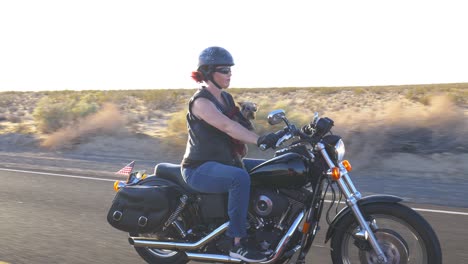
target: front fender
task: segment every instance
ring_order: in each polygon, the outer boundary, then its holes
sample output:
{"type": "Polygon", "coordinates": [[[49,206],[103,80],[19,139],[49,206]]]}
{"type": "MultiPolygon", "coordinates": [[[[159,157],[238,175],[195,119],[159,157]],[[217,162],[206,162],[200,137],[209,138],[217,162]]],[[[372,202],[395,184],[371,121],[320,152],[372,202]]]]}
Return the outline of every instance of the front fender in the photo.
{"type": "MultiPolygon", "coordinates": [[[[359,207],[372,203],[397,203],[403,200],[402,198],[396,196],[390,195],[372,195],[364,197],[357,202],[359,207]]],[[[345,216],[352,213],[352,209],[348,206],[346,206],[335,216],[328,229],[326,234],[325,243],[333,236],[336,227],[345,216]]]]}

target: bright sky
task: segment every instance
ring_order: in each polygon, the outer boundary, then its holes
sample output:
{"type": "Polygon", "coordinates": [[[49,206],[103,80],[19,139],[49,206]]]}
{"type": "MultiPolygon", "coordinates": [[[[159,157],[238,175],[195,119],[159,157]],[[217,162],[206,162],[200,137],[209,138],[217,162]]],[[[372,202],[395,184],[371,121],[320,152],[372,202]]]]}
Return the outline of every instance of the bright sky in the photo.
{"type": "Polygon", "coordinates": [[[468,21],[466,1],[442,0],[438,1],[400,0],[385,1],[371,0],[367,1],[357,0],[336,1],[254,0],[247,1],[193,0],[137,1],[105,0],[0,0],[0,90],[129,89],[174,88],[190,88],[198,86],[190,77],[191,71],[195,70],[199,53],[208,46],[219,45],[229,50],[235,59],[231,87],[347,86],[468,82],[468,21]]]}

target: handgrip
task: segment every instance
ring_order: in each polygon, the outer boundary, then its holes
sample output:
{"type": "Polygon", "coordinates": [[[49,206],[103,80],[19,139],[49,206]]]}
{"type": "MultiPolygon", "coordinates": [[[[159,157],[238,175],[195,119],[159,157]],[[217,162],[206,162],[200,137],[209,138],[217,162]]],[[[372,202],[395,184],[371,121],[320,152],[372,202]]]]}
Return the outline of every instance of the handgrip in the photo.
{"type": "Polygon", "coordinates": [[[307,124],[309,125],[306,125],[301,128],[301,132],[307,135],[312,135],[313,131],[313,127],[312,129],[311,124],[307,124]]]}

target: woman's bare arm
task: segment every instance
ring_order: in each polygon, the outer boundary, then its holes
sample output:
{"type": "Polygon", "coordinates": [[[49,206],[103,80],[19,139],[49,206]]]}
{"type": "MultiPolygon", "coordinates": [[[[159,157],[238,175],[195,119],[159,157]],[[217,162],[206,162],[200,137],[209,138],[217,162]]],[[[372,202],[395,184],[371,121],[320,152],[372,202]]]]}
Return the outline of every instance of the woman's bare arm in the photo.
{"type": "Polygon", "coordinates": [[[212,102],[205,98],[197,98],[192,105],[192,112],[195,116],[220,130],[224,132],[233,138],[248,143],[256,144],[259,136],[253,132],[245,128],[237,122],[230,119],[219,111],[216,107],[212,102]]]}

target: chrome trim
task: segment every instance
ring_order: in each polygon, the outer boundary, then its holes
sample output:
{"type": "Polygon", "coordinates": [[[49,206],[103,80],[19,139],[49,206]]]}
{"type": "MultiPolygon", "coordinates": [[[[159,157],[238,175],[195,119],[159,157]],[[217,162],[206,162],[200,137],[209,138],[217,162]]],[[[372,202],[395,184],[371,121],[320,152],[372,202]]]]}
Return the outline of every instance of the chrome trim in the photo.
{"type": "Polygon", "coordinates": [[[350,177],[347,170],[346,169],[342,163],[340,161],[339,166],[340,172],[342,176],[340,177],[344,178],[345,181],[350,190],[359,201],[362,197],[361,193],[357,190],[350,177]]]}
{"type": "Polygon", "coordinates": [[[370,227],[374,230],[380,229],[379,228],[375,219],[372,219],[372,222],[369,223],[370,227]]]}
{"type": "MultiPolygon", "coordinates": [[[[367,241],[369,241],[380,261],[387,262],[387,259],[384,254],[375,236],[370,227],[364,218],[361,212],[357,203],[360,198],[361,194],[357,191],[351,181],[346,170],[345,177],[341,177],[336,181],[339,187],[345,196],[347,205],[350,207],[355,217],[363,231],[368,233],[368,237],[367,241]],[[356,190],[355,192],[352,192],[348,189],[356,190]]],[[[336,167],[334,163],[330,158],[327,152],[323,143],[317,143],[317,147],[320,151],[323,157],[329,166],[331,168],[336,167]]],[[[342,169],[340,165],[340,174],[342,169]]]]}
{"type": "Polygon", "coordinates": [[[343,159],[346,152],[345,146],[343,140],[341,139],[339,139],[335,145],[334,148],[335,152],[337,156],[337,160],[341,162],[343,159]],[[341,150],[343,151],[340,151],[341,150]]]}
{"type": "Polygon", "coordinates": [[[273,209],[273,203],[271,199],[268,196],[264,195],[260,195],[259,199],[255,205],[254,210],[258,215],[263,216],[268,216],[271,212],[273,209]],[[259,203],[260,203],[263,202],[266,204],[266,207],[264,211],[262,211],[259,207],[259,203]]]}
{"type": "Polygon", "coordinates": [[[112,216],[113,220],[118,221],[120,221],[122,217],[123,213],[120,211],[115,211],[112,216]]]}
{"type": "Polygon", "coordinates": [[[186,195],[184,195],[180,197],[180,202],[178,206],[175,211],[171,214],[167,221],[165,222],[163,227],[163,231],[169,227],[176,219],[184,208],[187,202],[188,198],[188,196],[186,195]]]}
{"type": "Polygon", "coordinates": [[[330,168],[336,167],[334,163],[329,156],[325,149],[325,147],[323,143],[317,143],[316,146],[321,153],[327,164],[328,164],[330,168]]]}
{"type": "MultiPolygon", "coordinates": [[[[129,243],[136,247],[146,247],[163,249],[174,250],[192,250],[200,248],[227,229],[229,222],[227,222],[196,243],[161,242],[150,238],[142,237],[129,237],[129,243]]],[[[300,212],[289,229],[280,241],[277,246],[273,256],[267,261],[259,263],[263,264],[268,264],[276,262],[280,258],[294,233],[298,228],[304,217],[304,212],[300,212]]],[[[190,260],[218,261],[232,263],[238,263],[242,260],[223,255],[209,254],[202,254],[185,252],[190,260]]]]}
{"type": "Polygon", "coordinates": [[[291,250],[294,252],[292,256],[288,261],[288,262],[285,263],[288,264],[296,264],[301,254],[301,247],[302,246],[298,245],[296,247],[291,250]]]}
{"type": "Polygon", "coordinates": [[[194,253],[186,252],[186,254],[189,260],[202,261],[216,262],[231,263],[240,263],[243,261],[242,260],[225,255],[209,254],[194,253]]]}
{"type": "Polygon", "coordinates": [[[223,233],[229,226],[229,222],[226,222],[208,235],[197,242],[193,243],[166,242],[156,240],[151,238],[141,237],[129,237],[129,243],[136,247],[146,247],[163,249],[178,250],[190,250],[197,249],[203,246],[219,235],[223,233]]]}
{"type": "Polygon", "coordinates": [[[176,221],[172,222],[172,226],[178,231],[182,238],[185,238],[187,235],[186,231],[184,229],[181,224],[179,220],[174,220],[176,221]]]}
{"type": "Polygon", "coordinates": [[[148,219],[148,218],[144,216],[140,216],[140,218],[138,220],[138,225],[141,227],[145,227],[147,225],[148,219]]]}
{"type": "Polygon", "coordinates": [[[274,255],[267,261],[261,262],[259,263],[263,264],[267,264],[274,263],[282,256],[283,252],[284,251],[292,236],[297,229],[299,225],[302,221],[304,217],[305,213],[301,212],[296,218],[295,220],[289,229],[280,241],[276,248],[274,255]]]}
{"type": "Polygon", "coordinates": [[[256,228],[257,230],[264,227],[264,223],[262,219],[256,216],[249,212],[248,213],[249,217],[256,221],[257,222],[255,226],[255,230],[256,228]]]}
{"type": "Polygon", "coordinates": [[[287,209],[283,214],[278,222],[274,227],[282,231],[283,231],[284,227],[282,225],[283,222],[286,217],[289,213],[290,209],[291,211],[292,205],[289,205],[287,209]]]}
{"type": "Polygon", "coordinates": [[[357,230],[358,231],[354,233],[354,237],[355,236],[361,239],[367,240],[368,238],[368,232],[360,228],[357,230]]]}

